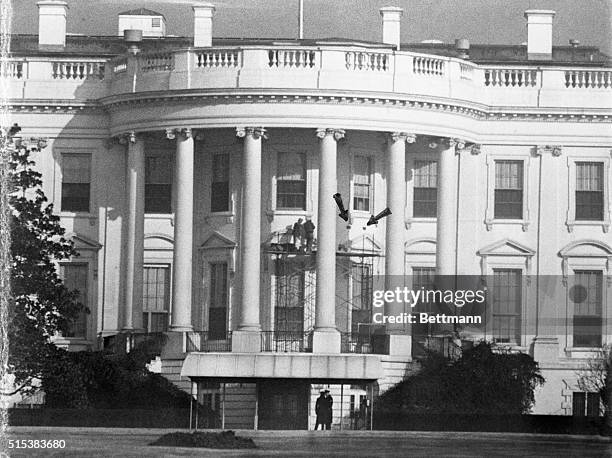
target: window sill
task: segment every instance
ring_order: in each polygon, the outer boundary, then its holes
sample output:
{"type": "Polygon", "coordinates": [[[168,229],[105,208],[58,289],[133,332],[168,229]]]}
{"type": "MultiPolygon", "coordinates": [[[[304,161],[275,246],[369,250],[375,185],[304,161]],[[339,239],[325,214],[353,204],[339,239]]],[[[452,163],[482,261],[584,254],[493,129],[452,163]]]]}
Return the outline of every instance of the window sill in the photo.
{"type": "Polygon", "coordinates": [[[64,211],[60,211],[58,215],[62,218],[88,219],[97,219],[97,215],[94,214],[90,212],[76,212],[64,211]]]}
{"type": "Polygon", "coordinates": [[[564,349],[566,353],[569,357],[586,358],[590,359],[592,358],[603,357],[603,347],[568,347],[564,349]]]}
{"type": "Polygon", "coordinates": [[[521,225],[523,232],[527,231],[531,221],[524,219],[486,219],[485,222],[487,229],[487,231],[491,231],[494,225],[521,225]]]}
{"type": "Polygon", "coordinates": [[[610,221],[608,220],[599,221],[579,220],[567,220],[566,224],[569,233],[573,232],[575,226],[596,227],[601,227],[604,233],[608,233],[610,228],[610,221]]]}

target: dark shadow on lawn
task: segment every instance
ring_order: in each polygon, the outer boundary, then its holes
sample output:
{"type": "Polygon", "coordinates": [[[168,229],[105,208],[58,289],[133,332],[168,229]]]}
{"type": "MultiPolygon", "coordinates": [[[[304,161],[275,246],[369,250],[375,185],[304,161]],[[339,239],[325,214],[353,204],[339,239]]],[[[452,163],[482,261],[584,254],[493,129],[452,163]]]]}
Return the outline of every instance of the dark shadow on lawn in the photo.
{"type": "Polygon", "coordinates": [[[192,447],[202,448],[225,449],[252,449],[257,447],[251,438],[245,438],[237,436],[232,430],[220,432],[195,432],[191,433],[175,432],[166,434],[148,445],[155,446],[192,447]]]}

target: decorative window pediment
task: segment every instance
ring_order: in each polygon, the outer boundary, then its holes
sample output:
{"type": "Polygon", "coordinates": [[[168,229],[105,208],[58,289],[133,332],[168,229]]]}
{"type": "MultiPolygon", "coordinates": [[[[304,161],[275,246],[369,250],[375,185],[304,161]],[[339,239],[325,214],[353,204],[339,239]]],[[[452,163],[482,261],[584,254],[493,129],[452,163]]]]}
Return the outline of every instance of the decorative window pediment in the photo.
{"type": "Polygon", "coordinates": [[[235,272],[235,259],[237,242],[217,231],[213,231],[200,247],[201,259],[208,262],[212,261],[221,262],[219,261],[227,262],[229,272],[231,273],[235,272]]]}
{"type": "Polygon", "coordinates": [[[484,247],[477,252],[477,255],[481,257],[481,273],[483,277],[491,274],[490,268],[491,260],[494,260],[493,264],[508,267],[508,260],[515,260],[514,267],[524,267],[524,273],[528,281],[532,270],[531,260],[536,251],[518,242],[508,239],[504,239],[484,247]],[[506,262],[502,262],[501,259],[506,259],[506,262]]]}
{"type": "Polygon", "coordinates": [[[422,239],[417,239],[406,242],[405,247],[405,254],[411,254],[436,255],[436,238],[420,238],[422,239]]]}
{"type": "Polygon", "coordinates": [[[220,233],[216,231],[211,234],[201,246],[200,249],[232,249],[236,247],[236,242],[220,233]]]}
{"type": "Polygon", "coordinates": [[[90,250],[97,251],[102,248],[102,245],[98,242],[81,235],[77,233],[70,233],[66,234],[66,238],[70,239],[74,242],[76,251],[90,250]]]}
{"type": "Polygon", "coordinates": [[[339,251],[350,252],[367,253],[380,254],[382,250],[381,246],[375,242],[373,238],[367,235],[361,235],[345,242],[339,245],[338,248],[339,251]]]}
{"type": "Polygon", "coordinates": [[[612,286],[612,247],[604,242],[598,240],[588,239],[572,242],[559,251],[559,255],[562,259],[563,284],[567,284],[567,279],[570,274],[570,271],[573,264],[577,264],[581,260],[587,260],[589,265],[593,265],[597,264],[603,268],[606,275],[608,284],[612,286]]]}

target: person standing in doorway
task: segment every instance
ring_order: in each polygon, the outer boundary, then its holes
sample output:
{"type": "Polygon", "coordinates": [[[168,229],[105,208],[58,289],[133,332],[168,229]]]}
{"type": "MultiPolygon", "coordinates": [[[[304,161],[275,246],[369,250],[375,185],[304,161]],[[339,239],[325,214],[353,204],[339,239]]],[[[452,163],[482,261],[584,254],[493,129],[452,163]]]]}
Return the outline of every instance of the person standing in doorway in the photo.
{"type": "Polygon", "coordinates": [[[320,391],[320,396],[317,398],[315,406],[316,419],[315,430],[317,430],[319,425],[321,425],[321,430],[325,429],[325,425],[327,418],[327,401],[325,397],[325,391],[320,391]]]}
{"type": "Polygon", "coordinates": [[[330,394],[330,390],[325,390],[324,393],[325,398],[324,399],[326,406],[324,422],[325,428],[327,430],[331,430],[331,427],[333,415],[333,399],[330,394]]]}
{"type": "Polygon", "coordinates": [[[313,222],[311,221],[310,217],[307,217],[307,219],[303,226],[304,228],[305,233],[306,237],[306,249],[308,253],[311,253],[312,251],[314,235],[315,226],[313,222]]]}

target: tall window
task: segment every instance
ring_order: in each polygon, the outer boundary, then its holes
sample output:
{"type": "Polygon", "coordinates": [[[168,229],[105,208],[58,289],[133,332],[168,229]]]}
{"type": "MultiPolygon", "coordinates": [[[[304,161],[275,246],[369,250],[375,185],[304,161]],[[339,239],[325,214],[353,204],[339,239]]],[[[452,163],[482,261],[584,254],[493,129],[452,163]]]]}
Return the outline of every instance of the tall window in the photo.
{"type": "Polygon", "coordinates": [[[576,162],[576,189],[575,204],[576,202],[575,217],[576,220],[580,220],[603,221],[604,203],[603,163],[597,162],[576,162]]]}
{"type": "Polygon", "coordinates": [[[371,158],[364,156],[355,156],[353,164],[353,209],[356,211],[363,211],[370,212],[371,182],[370,184],[371,168],[371,158]]]}
{"type": "Polygon", "coordinates": [[[588,271],[575,271],[575,284],[570,290],[570,298],[574,305],[573,324],[573,346],[578,347],[597,347],[601,346],[603,285],[603,276],[601,271],[588,271]]]}
{"type": "Polygon", "coordinates": [[[229,211],[229,154],[214,154],[212,160],[212,172],[211,195],[211,212],[222,212],[229,211]]]}
{"type": "Polygon", "coordinates": [[[90,177],[91,155],[85,154],[62,154],[62,184],[61,207],[61,211],[84,212],[89,212],[90,208],[90,177]]]}
{"type": "Polygon", "coordinates": [[[493,337],[496,342],[519,344],[520,340],[521,312],[522,298],[522,289],[521,270],[511,269],[493,269],[492,302],[493,337]]]}
{"type": "Polygon", "coordinates": [[[227,319],[228,297],[228,266],[226,262],[210,263],[210,294],[209,317],[209,339],[214,340],[219,340],[226,339],[227,333],[227,319]]]}
{"type": "Polygon", "coordinates": [[[276,207],[279,209],[293,209],[306,210],[306,162],[305,154],[301,153],[295,153],[285,152],[278,154],[277,187],[277,200],[276,207]]]}
{"type": "Polygon", "coordinates": [[[371,324],[373,285],[372,266],[368,264],[355,264],[351,266],[352,289],[352,305],[351,332],[355,334],[360,332],[368,332],[368,326],[358,326],[363,323],[371,324]]]}
{"type": "Polygon", "coordinates": [[[143,325],[148,332],[163,332],[167,331],[168,325],[168,318],[170,295],[170,269],[168,265],[158,265],[154,266],[145,266],[143,269],[143,325]]]}
{"type": "Polygon", "coordinates": [[[580,417],[598,417],[600,413],[600,397],[599,393],[593,392],[573,392],[572,399],[572,415],[580,417]]]}
{"type": "Polygon", "coordinates": [[[436,217],[437,211],[437,162],[428,160],[415,160],[414,174],[413,205],[413,217],[436,217]]]}
{"type": "MultiPolygon", "coordinates": [[[[78,290],[77,301],[87,307],[87,301],[88,293],[87,288],[88,284],[87,279],[87,264],[62,264],[60,267],[60,274],[66,287],[70,290],[78,290]]],[[[66,333],[65,337],[85,338],[87,335],[87,312],[83,309],[75,320],[74,320],[66,333]]]]}
{"type": "MultiPolygon", "coordinates": [[[[434,284],[435,274],[435,267],[412,267],[412,290],[417,291],[421,289],[428,290],[432,288],[434,284]]],[[[413,335],[422,336],[430,335],[432,331],[432,326],[428,323],[416,323],[412,325],[413,327],[413,335]]],[[[413,310],[417,313],[432,313],[434,304],[426,301],[422,301],[417,304],[413,310]]]]}
{"type": "Polygon", "coordinates": [[[301,334],[304,330],[304,308],[305,286],[305,276],[303,271],[289,263],[283,262],[276,262],[276,285],[275,328],[275,332],[301,334]]]}
{"type": "Polygon", "coordinates": [[[166,214],[172,212],[171,198],[172,194],[172,183],[173,163],[171,155],[158,155],[154,156],[147,156],[145,160],[145,213],[155,213],[166,214]]]}
{"type": "Polygon", "coordinates": [[[523,161],[500,160],[495,162],[495,188],[494,219],[523,219],[523,161]]]}

